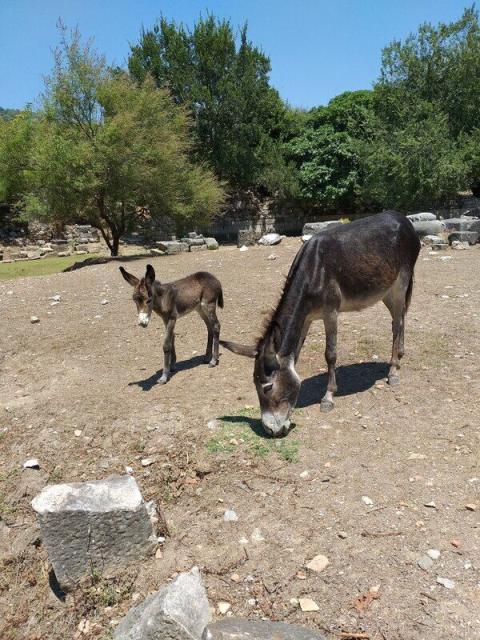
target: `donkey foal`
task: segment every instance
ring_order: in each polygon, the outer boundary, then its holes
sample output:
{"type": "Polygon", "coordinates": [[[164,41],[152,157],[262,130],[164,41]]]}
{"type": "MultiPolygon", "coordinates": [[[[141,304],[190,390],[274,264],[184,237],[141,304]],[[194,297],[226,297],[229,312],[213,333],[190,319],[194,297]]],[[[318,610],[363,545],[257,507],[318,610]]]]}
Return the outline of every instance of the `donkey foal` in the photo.
{"type": "Polygon", "coordinates": [[[174,282],[163,284],[155,279],[155,271],[151,265],[147,265],[145,276],[140,279],[129,273],[123,267],[119,268],[125,280],[134,288],[133,299],[136,304],[138,315],[138,324],[143,327],[147,327],[153,310],[162,318],[166,331],[163,347],[164,353],[164,367],[159,383],[164,385],[168,380],[176,362],[175,339],[174,330],[177,319],[193,311],[197,311],[207,326],[208,336],[205,361],[211,367],[217,366],[219,359],[219,343],[220,325],[216,313],[216,305],[223,309],[223,294],[221,284],[217,278],[208,272],[197,272],[174,282]]]}

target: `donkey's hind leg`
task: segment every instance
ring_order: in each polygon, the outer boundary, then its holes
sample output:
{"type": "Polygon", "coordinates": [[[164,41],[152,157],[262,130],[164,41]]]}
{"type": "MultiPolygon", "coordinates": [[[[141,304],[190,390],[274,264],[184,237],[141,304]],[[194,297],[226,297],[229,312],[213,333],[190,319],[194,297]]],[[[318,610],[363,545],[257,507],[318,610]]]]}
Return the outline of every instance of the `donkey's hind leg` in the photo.
{"type": "Polygon", "coordinates": [[[219,344],[220,324],[216,315],[216,302],[202,304],[198,310],[207,327],[208,334],[206,354],[204,360],[211,367],[218,365],[219,359],[219,344]]]}
{"type": "Polygon", "coordinates": [[[395,385],[400,383],[399,371],[400,367],[400,362],[404,354],[404,335],[405,317],[407,306],[407,293],[410,281],[411,274],[401,272],[394,284],[382,300],[389,310],[392,318],[392,354],[390,362],[390,367],[388,375],[388,384],[395,385]]]}
{"type": "Polygon", "coordinates": [[[333,409],[334,405],[333,400],[333,395],[337,390],[336,377],[335,370],[337,354],[337,319],[338,315],[336,310],[327,312],[325,310],[323,319],[324,321],[326,344],[325,357],[328,367],[328,377],[327,390],[321,401],[320,408],[321,412],[327,412],[333,409]]]}

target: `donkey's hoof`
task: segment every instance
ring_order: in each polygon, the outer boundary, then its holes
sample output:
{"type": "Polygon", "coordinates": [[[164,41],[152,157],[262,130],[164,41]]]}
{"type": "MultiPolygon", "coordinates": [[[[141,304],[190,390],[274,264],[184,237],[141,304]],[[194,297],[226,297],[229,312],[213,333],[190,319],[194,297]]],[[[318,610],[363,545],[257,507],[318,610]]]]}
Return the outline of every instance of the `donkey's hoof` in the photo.
{"type": "Polygon", "coordinates": [[[397,375],[392,375],[388,376],[388,384],[391,386],[395,386],[400,384],[400,377],[397,375]]]}
{"type": "Polygon", "coordinates": [[[334,407],[334,403],[332,401],[326,400],[322,400],[320,404],[320,411],[324,413],[330,412],[334,407]]]}
{"type": "Polygon", "coordinates": [[[162,376],[159,380],[158,383],[162,385],[166,384],[167,383],[169,378],[167,377],[162,376]]]}
{"type": "Polygon", "coordinates": [[[219,364],[218,360],[213,359],[208,363],[210,368],[212,368],[218,365],[219,364]]]}

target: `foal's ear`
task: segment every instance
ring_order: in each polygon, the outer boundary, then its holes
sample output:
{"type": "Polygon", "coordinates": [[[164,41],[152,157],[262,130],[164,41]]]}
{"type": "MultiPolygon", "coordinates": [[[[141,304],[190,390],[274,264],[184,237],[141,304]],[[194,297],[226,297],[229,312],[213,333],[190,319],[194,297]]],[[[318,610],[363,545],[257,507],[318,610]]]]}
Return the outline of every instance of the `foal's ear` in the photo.
{"type": "Polygon", "coordinates": [[[231,351],[236,354],[252,358],[255,358],[258,354],[258,349],[254,346],[249,346],[227,341],[220,340],[219,343],[227,349],[231,351]]]}
{"type": "Polygon", "coordinates": [[[146,268],[145,283],[147,287],[152,286],[155,280],[155,273],[154,268],[149,263],[146,268]]]}
{"type": "Polygon", "coordinates": [[[129,273],[121,266],[120,265],[119,269],[122,274],[123,278],[132,286],[134,287],[139,283],[139,279],[133,275],[129,273]]]}

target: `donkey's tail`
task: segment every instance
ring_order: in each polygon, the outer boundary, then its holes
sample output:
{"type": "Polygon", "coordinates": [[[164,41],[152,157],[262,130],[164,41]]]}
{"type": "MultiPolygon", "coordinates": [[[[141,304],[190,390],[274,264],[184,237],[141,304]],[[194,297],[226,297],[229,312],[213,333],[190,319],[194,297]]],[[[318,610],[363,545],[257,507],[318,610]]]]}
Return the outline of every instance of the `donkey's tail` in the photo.
{"type": "Polygon", "coordinates": [[[409,283],[407,288],[405,300],[405,314],[408,310],[410,305],[412,295],[414,280],[414,275],[413,270],[412,272],[409,283]]]}
{"type": "Polygon", "coordinates": [[[220,285],[220,289],[219,294],[217,300],[218,305],[222,310],[224,306],[224,303],[222,287],[220,285]]]}

